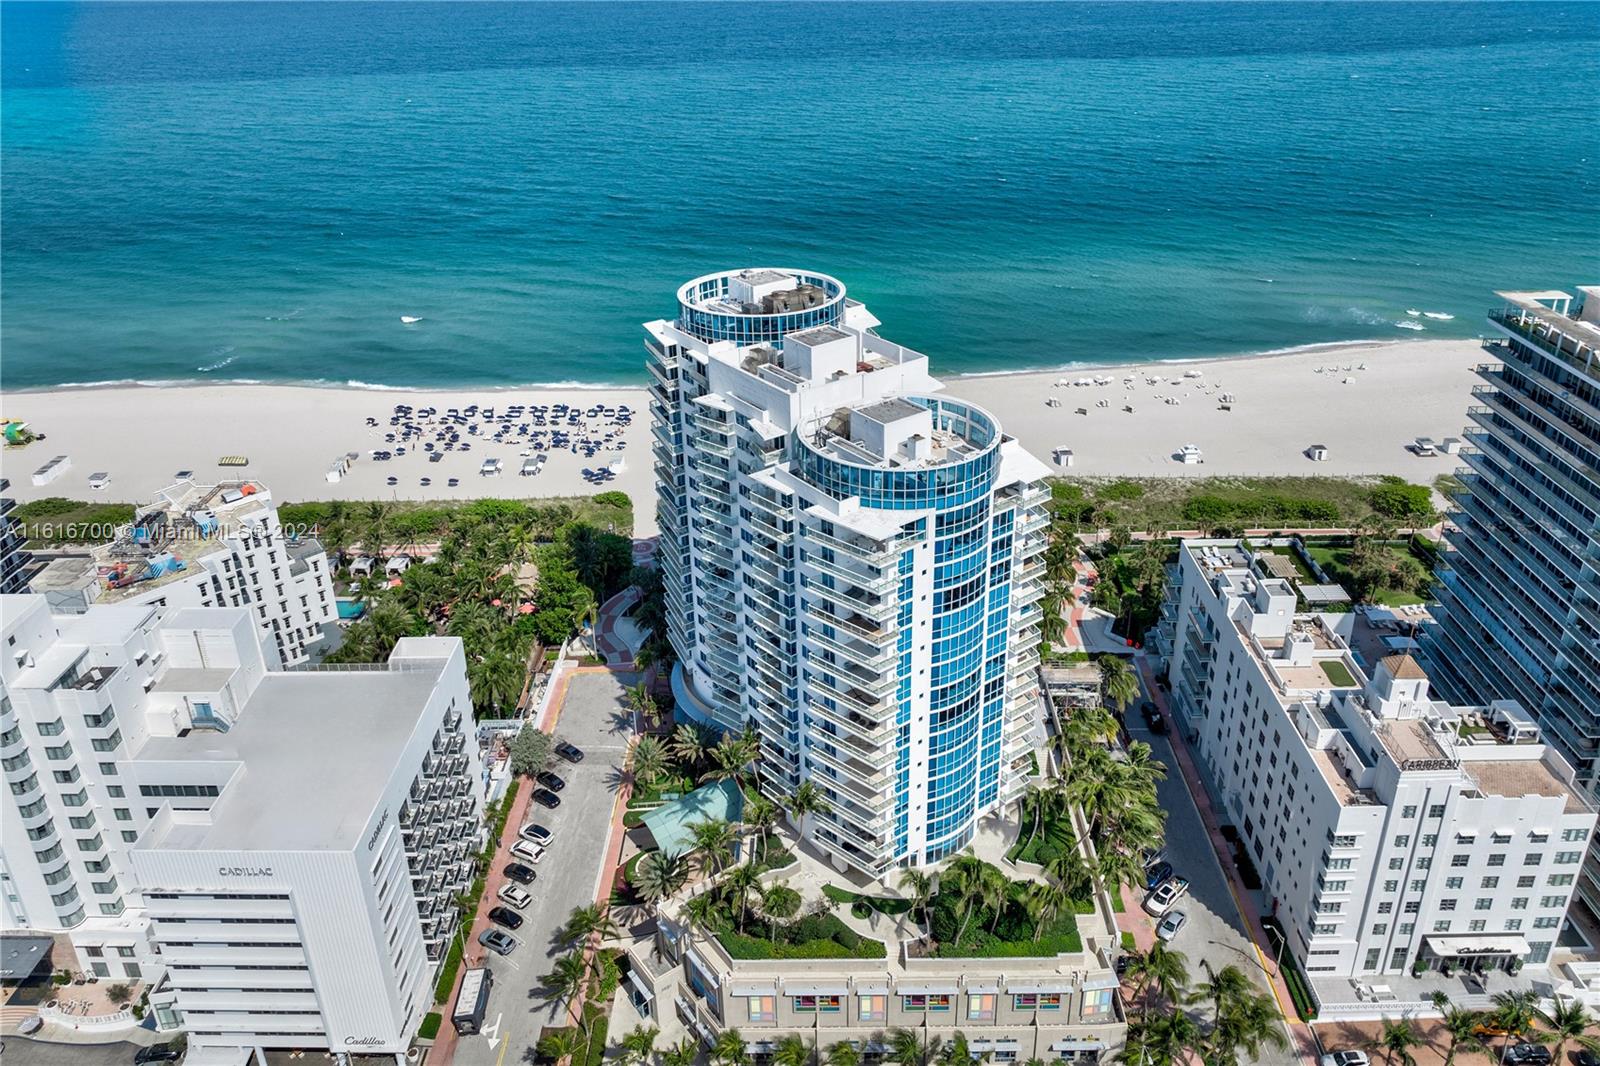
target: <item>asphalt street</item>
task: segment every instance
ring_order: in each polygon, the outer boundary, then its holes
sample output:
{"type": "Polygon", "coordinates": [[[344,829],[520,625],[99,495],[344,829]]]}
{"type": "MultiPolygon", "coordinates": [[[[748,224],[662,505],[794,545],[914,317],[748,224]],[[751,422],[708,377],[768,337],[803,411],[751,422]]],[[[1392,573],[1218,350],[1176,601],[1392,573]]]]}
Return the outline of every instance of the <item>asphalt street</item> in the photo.
{"type": "MultiPolygon", "coordinates": [[[[1263,993],[1270,993],[1258,958],[1202,820],[1180,772],[1169,737],[1149,733],[1135,704],[1126,718],[1131,738],[1150,744],[1153,756],[1168,767],[1168,777],[1157,786],[1160,804],[1168,813],[1166,840],[1167,857],[1177,874],[1190,879],[1190,891],[1175,907],[1188,913],[1188,921],[1171,945],[1186,956],[1192,985],[1205,981],[1201,960],[1218,969],[1231,963],[1252,977],[1263,993]]],[[[1294,1061],[1292,1052],[1264,1051],[1260,1063],[1284,1063],[1294,1061]]],[[[1206,1007],[1196,1007],[1197,1015],[1206,1016],[1206,1007]]]]}
{"type": "MultiPolygon", "coordinates": [[[[508,958],[488,954],[494,985],[482,1034],[460,1038],[453,1060],[461,1066],[503,1066],[507,1063],[533,1063],[535,1045],[544,1026],[566,1024],[563,1006],[548,1001],[541,990],[541,978],[552,969],[552,960],[565,952],[555,935],[574,908],[593,903],[631,729],[624,692],[634,675],[586,672],[573,677],[554,731],[557,738],[573,743],[585,752],[585,761],[575,766],[553,757],[550,768],[567,782],[557,811],[531,804],[528,819],[549,828],[555,837],[529,889],[536,902],[524,913],[525,924],[513,933],[521,943],[508,958]]],[[[504,851],[494,859],[497,868],[511,860],[504,851]]]]}

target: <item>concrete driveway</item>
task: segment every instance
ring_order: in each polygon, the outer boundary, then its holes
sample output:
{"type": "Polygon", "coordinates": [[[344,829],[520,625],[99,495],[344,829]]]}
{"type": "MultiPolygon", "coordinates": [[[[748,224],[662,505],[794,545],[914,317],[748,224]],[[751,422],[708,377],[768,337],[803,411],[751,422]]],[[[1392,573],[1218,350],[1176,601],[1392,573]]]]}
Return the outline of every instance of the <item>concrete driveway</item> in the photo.
{"type": "MultiPolygon", "coordinates": [[[[527,819],[550,829],[555,837],[529,889],[536,902],[524,914],[525,924],[513,933],[521,943],[509,957],[487,954],[495,982],[483,1034],[460,1038],[453,1060],[462,1066],[503,1066],[508,1063],[533,1063],[535,1045],[544,1026],[566,1024],[566,1012],[541,994],[541,980],[565,949],[554,937],[573,909],[593,903],[597,895],[632,722],[624,694],[635,675],[587,669],[573,675],[559,711],[553,734],[585,751],[585,760],[577,766],[553,757],[550,769],[566,781],[559,808],[553,811],[531,804],[527,819]]],[[[512,861],[504,850],[494,859],[497,869],[512,861]]],[[[473,929],[473,949],[482,953],[475,940],[482,927],[473,929]]]]}
{"type": "MultiPolygon", "coordinates": [[[[1167,856],[1177,874],[1190,879],[1190,890],[1175,908],[1187,912],[1188,921],[1171,945],[1186,956],[1192,984],[1197,985],[1206,979],[1200,964],[1204,960],[1217,969],[1232,963],[1252,978],[1264,994],[1269,990],[1261,965],[1200,816],[1177,765],[1169,736],[1151,734],[1137,709],[1144,696],[1125,716],[1131,738],[1150,744],[1153,756],[1168,767],[1168,777],[1157,786],[1160,804],[1168,813],[1166,834],[1167,856]]],[[[1263,1051],[1262,1063],[1286,1063],[1294,1061],[1293,1051],[1263,1051]]],[[[1197,1015],[1209,1018],[1209,1007],[1196,1007],[1197,1015]]]]}

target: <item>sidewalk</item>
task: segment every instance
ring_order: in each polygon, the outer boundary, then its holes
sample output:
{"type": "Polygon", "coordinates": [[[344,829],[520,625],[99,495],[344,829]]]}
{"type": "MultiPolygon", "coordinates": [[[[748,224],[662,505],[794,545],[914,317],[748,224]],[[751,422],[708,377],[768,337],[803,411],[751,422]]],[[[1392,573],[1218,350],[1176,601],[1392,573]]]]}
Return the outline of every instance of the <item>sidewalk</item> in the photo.
{"type": "Polygon", "coordinates": [[[1236,905],[1248,929],[1258,960],[1302,1062],[1314,1065],[1318,1060],[1318,1045],[1309,1025],[1299,1021],[1281,973],[1262,949],[1262,945],[1269,943],[1254,897],[1244,886],[1234,865],[1230,846],[1220,831],[1220,824],[1211,805],[1210,796],[1168,706],[1165,693],[1157,686],[1146,655],[1140,653],[1135,660],[1146,691],[1168,723],[1172,747],[1186,786],[1204,824],[1236,905]]]}

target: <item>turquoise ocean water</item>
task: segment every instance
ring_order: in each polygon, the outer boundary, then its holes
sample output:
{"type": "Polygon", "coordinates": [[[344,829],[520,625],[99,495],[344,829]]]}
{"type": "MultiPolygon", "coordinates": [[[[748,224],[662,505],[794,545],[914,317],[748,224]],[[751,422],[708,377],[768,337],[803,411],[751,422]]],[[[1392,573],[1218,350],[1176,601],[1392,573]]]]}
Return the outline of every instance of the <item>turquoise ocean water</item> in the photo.
{"type": "Polygon", "coordinates": [[[411,385],[642,381],[639,321],[671,315],[678,282],[727,265],[803,265],[837,275],[884,320],[884,334],[928,352],[944,374],[1257,351],[1345,339],[1476,335],[1492,288],[1562,286],[1600,279],[1600,6],[1583,4],[460,4],[26,4],[0,6],[0,341],[5,388],[123,380],[289,380],[411,385]],[[1413,333],[1395,327],[1407,307],[1457,315],[1413,333]]]}

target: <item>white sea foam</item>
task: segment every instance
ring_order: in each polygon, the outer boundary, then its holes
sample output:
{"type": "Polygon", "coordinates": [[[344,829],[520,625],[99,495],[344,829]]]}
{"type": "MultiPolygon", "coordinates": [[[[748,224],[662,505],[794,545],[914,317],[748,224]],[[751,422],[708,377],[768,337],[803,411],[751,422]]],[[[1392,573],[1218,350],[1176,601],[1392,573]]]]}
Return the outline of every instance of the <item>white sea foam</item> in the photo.
{"type": "Polygon", "coordinates": [[[1441,312],[1424,312],[1423,316],[1431,319],[1443,321],[1453,320],[1455,316],[1452,314],[1441,312]]]}
{"type": "Polygon", "coordinates": [[[1409,320],[1395,321],[1394,326],[1397,328],[1414,331],[1423,331],[1427,328],[1421,323],[1409,320]]]}
{"type": "Polygon", "coordinates": [[[208,353],[212,358],[217,358],[217,361],[197,367],[196,371],[204,373],[211,372],[227,366],[234,362],[238,357],[233,346],[229,345],[222,345],[208,353]]]}

